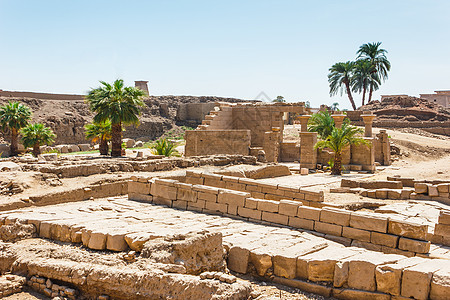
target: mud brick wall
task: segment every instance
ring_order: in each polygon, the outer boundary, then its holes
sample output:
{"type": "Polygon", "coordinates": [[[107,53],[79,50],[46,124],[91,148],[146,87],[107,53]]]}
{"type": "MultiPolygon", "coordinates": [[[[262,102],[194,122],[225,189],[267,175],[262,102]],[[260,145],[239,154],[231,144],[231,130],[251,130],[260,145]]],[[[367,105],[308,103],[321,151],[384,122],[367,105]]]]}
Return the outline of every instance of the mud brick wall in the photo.
{"type": "Polygon", "coordinates": [[[186,141],[185,152],[185,157],[195,156],[219,154],[248,155],[251,141],[250,138],[250,130],[192,130],[190,131],[186,131],[185,136],[186,141]]]}
{"type": "MultiPolygon", "coordinates": [[[[355,246],[382,252],[410,256],[429,253],[430,247],[428,225],[419,224],[405,221],[395,217],[389,217],[383,214],[364,212],[357,212],[329,207],[320,208],[303,205],[301,201],[284,200],[280,195],[281,200],[259,199],[252,196],[251,191],[247,189],[247,184],[274,195],[277,191],[270,185],[252,185],[253,181],[240,181],[232,177],[230,181],[218,180],[215,176],[193,173],[193,176],[186,177],[186,184],[175,180],[154,178],[150,180],[145,178],[136,178],[129,183],[129,199],[164,205],[171,207],[221,215],[239,217],[255,221],[262,221],[304,229],[317,232],[328,238],[349,246],[355,246]],[[210,185],[222,185],[218,187],[210,185]]],[[[289,193],[295,193],[291,190],[283,190],[289,193]]]]}
{"type": "Polygon", "coordinates": [[[204,185],[235,190],[250,193],[251,197],[272,200],[293,200],[301,202],[303,205],[321,207],[324,200],[324,195],[323,191],[316,192],[304,189],[274,184],[261,183],[253,179],[204,173],[200,171],[186,171],[186,183],[204,185]]]}

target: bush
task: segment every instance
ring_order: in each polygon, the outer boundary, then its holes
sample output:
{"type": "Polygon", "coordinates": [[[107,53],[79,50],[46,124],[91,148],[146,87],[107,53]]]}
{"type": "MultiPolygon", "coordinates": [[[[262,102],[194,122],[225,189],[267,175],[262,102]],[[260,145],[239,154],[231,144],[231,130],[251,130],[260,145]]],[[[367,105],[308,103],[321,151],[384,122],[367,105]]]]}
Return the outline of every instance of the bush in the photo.
{"type": "Polygon", "coordinates": [[[177,144],[173,143],[165,138],[163,138],[156,141],[152,148],[152,152],[157,155],[163,155],[167,157],[172,156],[179,156],[179,152],[175,149],[176,145],[177,144]]]}

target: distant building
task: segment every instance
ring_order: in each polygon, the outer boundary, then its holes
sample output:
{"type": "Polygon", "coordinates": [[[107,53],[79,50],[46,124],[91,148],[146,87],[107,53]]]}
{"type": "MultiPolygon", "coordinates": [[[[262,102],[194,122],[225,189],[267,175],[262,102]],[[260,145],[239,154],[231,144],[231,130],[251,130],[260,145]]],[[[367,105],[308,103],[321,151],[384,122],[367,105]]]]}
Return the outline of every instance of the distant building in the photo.
{"type": "Polygon", "coordinates": [[[438,104],[446,108],[450,108],[450,90],[445,90],[447,91],[435,91],[435,94],[420,94],[420,98],[429,101],[429,102],[438,104]]]}

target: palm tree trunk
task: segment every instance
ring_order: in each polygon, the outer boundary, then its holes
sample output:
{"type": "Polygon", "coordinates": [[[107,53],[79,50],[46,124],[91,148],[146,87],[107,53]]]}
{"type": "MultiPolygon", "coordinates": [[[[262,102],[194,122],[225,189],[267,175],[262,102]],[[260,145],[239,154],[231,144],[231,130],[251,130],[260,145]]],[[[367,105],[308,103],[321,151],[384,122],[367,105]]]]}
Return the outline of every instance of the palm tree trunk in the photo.
{"type": "Polygon", "coordinates": [[[32,151],[34,156],[36,157],[42,153],[40,151],[40,147],[39,143],[35,143],[33,146],[33,151],[32,151]]]}
{"type": "Polygon", "coordinates": [[[370,85],[370,87],[368,97],[368,103],[372,102],[371,101],[373,90],[373,85],[370,85]]]}
{"type": "Polygon", "coordinates": [[[351,92],[350,87],[348,81],[346,84],[345,82],[347,93],[347,94],[351,103],[353,110],[356,110],[357,108],[352,95],[351,92]]]}
{"type": "Polygon", "coordinates": [[[102,138],[100,141],[99,149],[100,155],[108,155],[108,144],[107,140],[102,138]]]}
{"type": "Polygon", "coordinates": [[[339,152],[335,152],[334,163],[334,164],[331,170],[331,175],[341,175],[342,167],[342,154],[339,152]]]}
{"type": "Polygon", "coordinates": [[[121,156],[122,148],[121,146],[122,142],[122,127],[121,123],[117,123],[112,125],[112,136],[111,140],[112,146],[111,156],[114,157],[119,157],[121,156]]]}
{"type": "Polygon", "coordinates": [[[11,130],[11,137],[10,154],[12,156],[17,156],[18,154],[18,133],[17,129],[13,128],[11,130]]]}
{"type": "Polygon", "coordinates": [[[363,88],[362,102],[362,106],[366,105],[365,104],[365,99],[366,87],[363,88]]]}

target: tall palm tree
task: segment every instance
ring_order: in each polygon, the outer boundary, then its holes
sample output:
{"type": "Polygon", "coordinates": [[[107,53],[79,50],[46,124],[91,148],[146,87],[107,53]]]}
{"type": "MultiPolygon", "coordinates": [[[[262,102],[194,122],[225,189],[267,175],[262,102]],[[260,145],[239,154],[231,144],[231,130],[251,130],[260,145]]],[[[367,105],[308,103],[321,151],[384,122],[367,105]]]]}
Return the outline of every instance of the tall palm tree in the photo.
{"type": "Polygon", "coordinates": [[[9,102],[0,108],[0,125],[3,131],[9,130],[11,135],[10,154],[12,156],[16,156],[18,153],[18,138],[20,129],[26,126],[31,118],[31,111],[29,107],[25,105],[18,102],[13,102],[9,101],[9,102]]]}
{"type": "Polygon", "coordinates": [[[123,79],[119,79],[110,84],[100,80],[101,85],[103,86],[90,90],[85,98],[90,107],[91,110],[97,114],[94,117],[94,122],[99,123],[109,120],[111,121],[111,136],[112,147],[111,156],[116,157],[121,156],[122,148],[122,125],[135,124],[139,124],[138,115],[141,113],[139,107],[144,105],[142,98],[147,94],[140,89],[133,87],[125,87],[123,79]]]}
{"type": "Polygon", "coordinates": [[[334,163],[331,170],[331,175],[341,175],[342,171],[342,151],[347,147],[351,145],[357,145],[364,144],[369,146],[370,144],[365,140],[361,137],[359,137],[364,131],[364,129],[353,126],[348,122],[344,122],[341,128],[334,127],[330,135],[324,140],[318,141],[314,147],[316,149],[330,148],[334,153],[334,163]]]}
{"type": "Polygon", "coordinates": [[[355,63],[351,61],[346,62],[339,62],[333,65],[329,70],[328,80],[330,87],[330,96],[336,95],[339,91],[341,96],[342,95],[345,87],[345,90],[351,103],[353,110],[357,109],[350,89],[352,76],[355,63]]]}
{"type": "Polygon", "coordinates": [[[365,96],[368,88],[378,89],[380,82],[376,72],[374,72],[375,68],[369,60],[363,59],[359,59],[355,63],[354,73],[352,77],[352,91],[362,93],[362,105],[365,105],[365,96]]]}
{"type": "Polygon", "coordinates": [[[33,147],[33,152],[34,156],[38,156],[41,152],[39,147],[45,144],[49,145],[49,144],[53,143],[56,136],[50,128],[41,123],[37,123],[35,124],[30,124],[25,127],[21,129],[22,139],[23,143],[25,147],[33,147]]]}
{"type": "MultiPolygon", "coordinates": [[[[369,60],[374,67],[373,73],[376,73],[379,79],[385,81],[388,77],[388,72],[390,71],[391,65],[389,61],[386,56],[387,52],[385,49],[380,48],[382,42],[378,42],[374,43],[370,43],[364,44],[360,47],[358,51],[357,50],[358,59],[365,59],[369,60]]],[[[375,87],[374,85],[369,85],[369,91],[368,102],[370,102],[372,98],[372,93],[375,87]]]]}
{"type": "Polygon", "coordinates": [[[339,104],[338,102],[334,102],[331,107],[331,110],[334,111],[339,111],[339,104]]]}
{"type": "Polygon", "coordinates": [[[335,125],[334,119],[332,118],[331,114],[327,111],[321,111],[317,113],[314,113],[311,117],[308,122],[308,131],[313,132],[317,132],[320,138],[322,139],[326,139],[331,133],[335,125]]]}
{"type": "Polygon", "coordinates": [[[99,145],[99,149],[100,155],[108,155],[108,142],[111,138],[111,123],[108,119],[107,121],[100,123],[95,123],[95,122],[85,125],[85,135],[87,139],[92,139],[92,142],[100,141],[99,145]]]}

